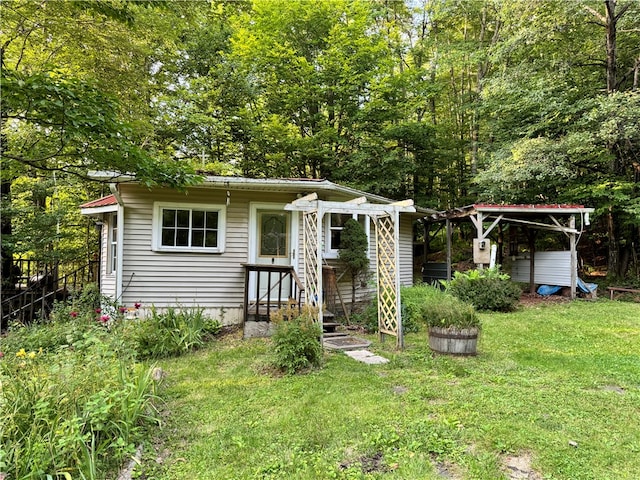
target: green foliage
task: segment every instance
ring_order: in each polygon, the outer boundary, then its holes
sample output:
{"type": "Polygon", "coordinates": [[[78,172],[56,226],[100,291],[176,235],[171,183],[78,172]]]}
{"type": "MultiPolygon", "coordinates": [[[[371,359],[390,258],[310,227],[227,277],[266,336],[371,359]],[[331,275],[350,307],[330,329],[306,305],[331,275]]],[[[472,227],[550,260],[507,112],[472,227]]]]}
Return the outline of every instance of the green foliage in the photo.
{"type": "Polygon", "coordinates": [[[206,316],[203,309],[195,308],[185,308],[179,309],[170,307],[163,311],[159,311],[153,306],[148,317],[129,322],[123,325],[125,338],[130,342],[140,358],[159,358],[183,354],[200,347],[204,344],[206,337],[217,334],[221,329],[220,322],[206,316]]]}
{"type": "Polygon", "coordinates": [[[369,264],[369,260],[366,253],[368,248],[368,238],[362,225],[356,220],[352,218],[346,221],[341,232],[339,254],[339,258],[344,264],[351,277],[356,278],[360,275],[368,270],[369,264]]]}
{"type": "Polygon", "coordinates": [[[374,297],[366,306],[362,312],[355,312],[350,315],[350,320],[351,324],[358,325],[362,327],[367,332],[372,333],[378,331],[378,320],[377,297],[374,297]]]}
{"type": "Polygon", "coordinates": [[[340,238],[339,259],[343,264],[351,279],[351,308],[353,313],[355,302],[355,294],[360,277],[366,274],[369,268],[369,261],[367,254],[369,240],[363,227],[357,220],[350,218],[344,224],[340,238]]]}
{"type": "Polygon", "coordinates": [[[430,327],[438,327],[447,328],[451,327],[460,328],[465,328],[480,327],[481,323],[480,319],[473,305],[462,300],[447,293],[442,293],[431,300],[423,304],[421,308],[421,314],[423,322],[430,327]]]}
{"type": "Polygon", "coordinates": [[[443,294],[441,290],[433,286],[425,284],[419,284],[409,287],[401,287],[402,317],[403,326],[405,327],[405,333],[413,332],[417,332],[422,322],[422,309],[425,304],[437,302],[442,298],[443,294]]]}
{"type": "Polygon", "coordinates": [[[509,275],[500,272],[499,268],[472,270],[465,272],[455,272],[453,279],[449,282],[442,282],[446,287],[447,292],[474,306],[479,310],[496,311],[509,311],[515,308],[522,292],[520,287],[515,283],[511,281],[509,275]]]}
{"type": "MultiPolygon", "coordinates": [[[[0,360],[0,407],[2,414],[0,421],[0,470],[12,478],[56,478],[68,474],[75,478],[102,478],[122,464],[135,450],[136,445],[145,437],[148,426],[156,421],[153,406],[155,391],[150,369],[133,363],[129,357],[114,349],[110,338],[104,335],[104,329],[85,325],[84,334],[68,340],[73,343],[51,350],[46,335],[47,329],[56,338],[59,326],[53,324],[33,327],[39,333],[31,336],[22,331],[15,340],[13,331],[7,335],[8,343],[3,342],[3,356],[0,360]],[[48,350],[36,347],[39,339],[48,350]],[[17,346],[31,344],[26,348],[17,346]]],[[[73,329],[80,329],[74,320],[73,329]]]]}
{"type": "MultiPolygon", "coordinates": [[[[401,287],[401,317],[403,332],[405,334],[419,332],[422,324],[422,306],[426,303],[435,301],[442,296],[442,292],[438,289],[432,286],[423,284],[407,287],[401,287]]],[[[371,302],[367,305],[363,312],[353,314],[350,318],[352,323],[360,325],[368,332],[378,332],[378,312],[377,308],[378,302],[377,297],[374,297],[371,302]]]]}
{"type": "Polygon", "coordinates": [[[0,471],[8,474],[10,478],[38,478],[62,476],[67,472],[74,478],[102,479],[134,453],[136,445],[147,436],[148,427],[157,420],[152,402],[156,399],[151,369],[136,363],[136,359],[177,355],[201,346],[207,337],[217,334],[221,328],[220,323],[205,316],[201,309],[168,309],[164,314],[153,309],[149,319],[124,318],[139,315],[138,307],[126,308],[102,298],[95,286],[89,286],[68,302],[56,304],[48,321],[27,326],[14,324],[3,338],[0,355],[0,471]]]}
{"type": "Polygon", "coordinates": [[[314,367],[319,367],[322,363],[323,349],[320,342],[321,328],[308,313],[304,313],[300,316],[278,322],[273,337],[274,366],[280,370],[290,375],[314,367]]]}

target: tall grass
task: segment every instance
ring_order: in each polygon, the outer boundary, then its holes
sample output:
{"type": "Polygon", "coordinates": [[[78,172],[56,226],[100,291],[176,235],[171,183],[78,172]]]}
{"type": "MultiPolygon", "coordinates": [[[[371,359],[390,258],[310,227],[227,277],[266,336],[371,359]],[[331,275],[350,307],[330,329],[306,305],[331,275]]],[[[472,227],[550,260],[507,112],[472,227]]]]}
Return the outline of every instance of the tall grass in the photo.
{"type": "Polygon", "coordinates": [[[120,359],[103,343],[96,339],[91,345],[79,352],[68,348],[60,349],[54,353],[20,350],[13,355],[5,354],[0,364],[0,471],[15,479],[43,478],[47,475],[57,476],[67,473],[73,477],[100,478],[95,472],[105,472],[116,467],[135,450],[135,445],[144,437],[144,427],[155,420],[152,402],[155,397],[149,368],[120,359]]]}

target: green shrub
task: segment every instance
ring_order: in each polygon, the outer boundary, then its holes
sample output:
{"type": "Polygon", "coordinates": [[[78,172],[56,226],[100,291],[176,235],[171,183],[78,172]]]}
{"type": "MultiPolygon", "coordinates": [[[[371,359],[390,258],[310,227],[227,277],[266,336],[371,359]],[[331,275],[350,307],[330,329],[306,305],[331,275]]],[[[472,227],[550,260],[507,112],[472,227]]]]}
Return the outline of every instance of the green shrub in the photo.
{"type": "Polygon", "coordinates": [[[441,294],[438,298],[423,304],[421,308],[421,317],[425,324],[430,327],[439,327],[446,328],[450,327],[463,328],[480,327],[480,321],[474,306],[448,294],[441,294]]]}
{"type": "Polygon", "coordinates": [[[178,309],[171,307],[162,312],[152,306],[150,316],[146,318],[124,322],[124,334],[140,358],[159,358],[173,356],[188,352],[203,345],[206,336],[218,334],[221,329],[220,321],[211,319],[205,315],[203,309],[197,308],[178,309]]]}
{"type": "Polygon", "coordinates": [[[322,362],[323,349],[320,342],[321,328],[308,311],[292,319],[278,322],[273,336],[274,364],[276,368],[288,374],[293,374],[312,367],[319,367],[322,362]]]}
{"type": "MultiPolygon", "coordinates": [[[[419,307],[424,300],[429,296],[424,296],[424,291],[431,290],[434,288],[426,285],[410,287],[401,287],[401,314],[403,333],[417,333],[420,329],[420,316],[419,307]]],[[[350,318],[352,323],[360,325],[368,332],[378,332],[378,300],[375,296],[362,313],[353,314],[350,318]]]]}
{"type": "Polygon", "coordinates": [[[417,333],[422,322],[422,307],[425,303],[437,301],[444,294],[441,290],[433,286],[426,284],[418,284],[410,287],[401,287],[402,316],[402,320],[405,333],[412,332],[417,333]]]}
{"type": "Polygon", "coordinates": [[[350,323],[354,325],[358,325],[364,329],[367,333],[374,333],[378,331],[377,298],[374,297],[371,302],[367,304],[366,308],[361,312],[357,312],[350,315],[350,323]]]}
{"type": "Polygon", "coordinates": [[[509,276],[500,272],[497,268],[481,270],[472,270],[465,273],[455,272],[454,277],[450,282],[445,282],[447,292],[462,300],[475,306],[478,310],[501,311],[509,311],[515,308],[522,292],[519,286],[511,281],[509,276]]]}

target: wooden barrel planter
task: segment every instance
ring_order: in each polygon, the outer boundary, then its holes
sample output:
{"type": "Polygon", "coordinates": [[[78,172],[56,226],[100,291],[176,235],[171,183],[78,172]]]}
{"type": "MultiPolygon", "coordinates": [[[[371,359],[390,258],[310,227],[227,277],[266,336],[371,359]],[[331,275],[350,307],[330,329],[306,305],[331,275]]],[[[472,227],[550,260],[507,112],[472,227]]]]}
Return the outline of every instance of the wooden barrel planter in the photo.
{"type": "Polygon", "coordinates": [[[440,353],[465,356],[477,355],[477,342],[479,331],[478,327],[462,328],[457,328],[429,327],[429,347],[436,352],[440,353]]]}

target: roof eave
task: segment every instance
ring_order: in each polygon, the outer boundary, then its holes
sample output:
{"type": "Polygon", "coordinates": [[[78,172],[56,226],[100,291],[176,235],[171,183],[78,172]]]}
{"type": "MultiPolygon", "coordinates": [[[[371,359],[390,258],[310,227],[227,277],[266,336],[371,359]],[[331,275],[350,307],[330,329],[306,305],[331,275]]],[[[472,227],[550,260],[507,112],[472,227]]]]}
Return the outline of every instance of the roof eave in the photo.
{"type": "Polygon", "coordinates": [[[117,212],[118,208],[118,204],[112,204],[114,205],[109,205],[97,207],[81,208],[80,210],[82,215],[93,216],[98,216],[107,213],[112,213],[117,212]]]}
{"type": "MultiPolygon", "coordinates": [[[[316,191],[332,192],[352,197],[365,196],[370,203],[389,204],[396,201],[379,195],[336,184],[326,179],[261,179],[242,177],[210,176],[205,176],[205,183],[201,186],[212,188],[231,188],[247,190],[264,190],[284,192],[302,192],[311,190],[316,191]]],[[[135,176],[128,174],[119,174],[118,172],[100,171],[89,172],[89,176],[97,180],[108,181],[118,183],[135,181],[135,176]]],[[[417,213],[423,216],[434,212],[434,210],[416,206],[417,213]]]]}

